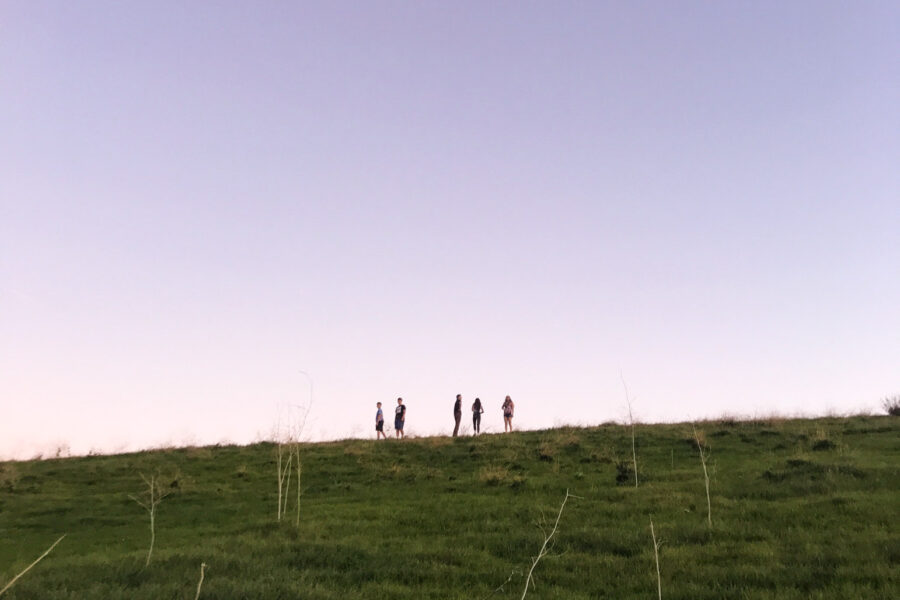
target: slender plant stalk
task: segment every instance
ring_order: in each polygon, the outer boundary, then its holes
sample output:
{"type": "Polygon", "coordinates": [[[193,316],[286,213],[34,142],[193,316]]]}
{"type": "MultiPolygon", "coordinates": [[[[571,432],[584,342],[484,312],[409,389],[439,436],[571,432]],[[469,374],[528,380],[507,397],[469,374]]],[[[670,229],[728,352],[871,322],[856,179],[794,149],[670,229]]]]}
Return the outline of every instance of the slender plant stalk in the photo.
{"type": "Polygon", "coordinates": [[[693,431],[695,440],[697,444],[703,470],[705,482],[705,486],[708,509],[708,527],[712,528],[711,519],[710,481],[708,474],[707,466],[708,452],[705,451],[697,433],[695,426],[692,424],[693,431]]]}
{"type": "Polygon", "coordinates": [[[17,580],[23,576],[49,554],[67,535],[63,534],[41,555],[28,566],[5,585],[0,591],[0,597],[15,584],[17,580]]]}
{"type": "Polygon", "coordinates": [[[201,571],[196,593],[195,600],[198,600],[200,596],[202,585],[204,580],[205,570],[207,566],[206,563],[201,563],[201,571]]]}
{"type": "Polygon", "coordinates": [[[619,373],[624,387],[631,431],[631,439],[633,459],[635,482],[635,487],[638,487],[638,469],[636,456],[635,433],[635,425],[632,410],[632,403],[624,377],[619,373]]]}
{"type": "Polygon", "coordinates": [[[151,476],[149,480],[141,473],[141,477],[148,487],[148,496],[147,500],[142,500],[134,496],[128,496],[134,501],[148,511],[150,518],[150,524],[151,538],[147,558],[145,563],[145,567],[149,566],[155,542],[155,518],[157,506],[169,493],[162,490],[159,484],[159,480],[157,476],[151,476]]]}
{"type": "Polygon", "coordinates": [[[661,585],[661,578],[659,560],[659,552],[658,554],[659,547],[663,544],[662,540],[657,541],[655,534],[652,518],[651,516],[650,521],[650,525],[651,533],[653,541],[655,558],[656,562],[657,579],[658,587],[658,594],[659,600],[662,600],[661,585]]]}
{"type": "Polygon", "coordinates": [[[284,504],[281,512],[283,516],[286,515],[289,497],[289,493],[293,458],[293,450],[290,450],[288,460],[285,466],[286,482],[284,490],[284,504]]]}
{"type": "Polygon", "coordinates": [[[567,501],[570,497],[577,498],[577,496],[571,495],[567,488],[565,497],[561,505],[553,528],[549,534],[545,538],[542,546],[537,556],[533,557],[531,567],[527,575],[525,585],[521,599],[525,598],[529,588],[529,583],[533,587],[532,577],[534,570],[538,563],[547,553],[547,546],[556,533],[562,513],[567,501]]]}
{"type": "Polygon", "coordinates": [[[300,500],[302,492],[301,484],[302,468],[302,464],[300,455],[299,443],[296,447],[297,478],[296,515],[295,525],[299,528],[300,520],[300,500]]]}
{"type": "MultiPolygon", "coordinates": [[[[312,378],[304,371],[299,372],[307,378],[309,385],[309,401],[305,408],[301,405],[294,406],[302,411],[299,418],[294,424],[282,429],[279,421],[275,428],[276,448],[277,492],[278,492],[276,518],[279,522],[286,517],[289,504],[291,478],[295,459],[297,476],[296,507],[296,516],[295,523],[299,528],[300,509],[302,465],[300,451],[300,440],[313,404],[314,395],[312,378]],[[287,459],[285,460],[285,448],[287,452],[287,459]]],[[[291,414],[289,411],[289,423],[291,414]]]]}
{"type": "Polygon", "coordinates": [[[282,497],[283,480],[282,473],[282,462],[283,448],[280,439],[276,440],[277,445],[276,452],[277,482],[278,497],[277,498],[277,515],[276,517],[277,521],[281,521],[282,497]]]}

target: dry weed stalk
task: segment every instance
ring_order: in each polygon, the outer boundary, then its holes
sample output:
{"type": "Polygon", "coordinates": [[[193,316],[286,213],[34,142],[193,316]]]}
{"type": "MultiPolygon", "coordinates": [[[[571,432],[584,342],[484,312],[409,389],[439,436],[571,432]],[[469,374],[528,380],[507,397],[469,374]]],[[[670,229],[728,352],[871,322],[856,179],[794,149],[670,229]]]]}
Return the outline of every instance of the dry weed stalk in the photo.
{"type": "Polygon", "coordinates": [[[653,541],[657,575],[658,593],[659,600],[662,600],[661,585],[661,578],[659,562],[659,547],[664,543],[662,539],[657,540],[655,533],[652,517],[650,519],[650,528],[653,541]]]}
{"type": "Polygon", "coordinates": [[[695,441],[697,445],[700,456],[702,466],[705,480],[705,485],[708,510],[708,527],[712,528],[711,519],[710,483],[707,466],[707,461],[709,453],[707,449],[705,449],[701,441],[698,433],[694,425],[692,423],[692,428],[695,441]]]}
{"type": "Polygon", "coordinates": [[[620,377],[622,381],[625,392],[626,404],[627,404],[629,420],[631,431],[631,441],[633,458],[635,482],[635,487],[638,487],[638,469],[636,457],[635,432],[635,425],[632,410],[632,401],[624,378],[620,372],[620,377]]]}
{"type": "Polygon", "coordinates": [[[505,586],[512,581],[515,576],[522,577],[522,572],[517,569],[513,569],[510,574],[506,581],[505,581],[497,588],[492,592],[486,595],[482,600],[486,600],[495,594],[500,593],[505,591],[505,586]]]}
{"type": "Polygon", "coordinates": [[[533,573],[538,563],[548,552],[548,544],[557,532],[560,519],[566,504],[569,498],[578,498],[578,496],[571,495],[567,488],[565,497],[560,507],[556,520],[552,529],[548,535],[546,535],[542,546],[537,556],[533,557],[531,567],[527,575],[525,585],[521,599],[525,598],[529,588],[529,583],[534,588],[533,579],[533,573]]]}
{"type": "Polygon", "coordinates": [[[280,426],[276,426],[276,445],[277,489],[278,493],[277,504],[277,520],[281,521],[287,514],[292,473],[296,468],[296,506],[295,525],[299,528],[300,516],[300,501],[302,493],[302,464],[300,450],[301,439],[313,402],[313,385],[312,378],[304,371],[299,372],[307,378],[309,385],[309,402],[304,406],[294,405],[300,412],[299,418],[284,432],[280,426]]]}
{"type": "Polygon", "coordinates": [[[201,571],[196,593],[195,600],[198,600],[200,596],[202,585],[204,580],[205,570],[207,566],[206,563],[201,563],[201,571]]]}
{"type": "Polygon", "coordinates": [[[19,579],[36,565],[52,551],[66,536],[66,534],[64,534],[59,538],[41,555],[27,567],[6,584],[0,591],[0,597],[15,584],[18,579],[19,579]]]}
{"type": "Polygon", "coordinates": [[[162,490],[159,481],[159,476],[151,476],[149,479],[141,473],[141,478],[149,488],[143,500],[137,496],[129,495],[131,499],[148,511],[150,518],[151,539],[145,567],[149,566],[155,542],[155,526],[156,510],[159,503],[172,492],[162,490]]]}

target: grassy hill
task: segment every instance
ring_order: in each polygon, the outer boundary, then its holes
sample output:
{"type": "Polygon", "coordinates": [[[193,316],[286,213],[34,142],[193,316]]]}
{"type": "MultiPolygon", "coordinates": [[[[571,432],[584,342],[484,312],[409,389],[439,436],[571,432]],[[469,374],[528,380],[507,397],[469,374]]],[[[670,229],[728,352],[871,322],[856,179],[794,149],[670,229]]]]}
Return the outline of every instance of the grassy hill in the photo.
{"type": "Polygon", "coordinates": [[[703,470],[690,425],[637,425],[638,488],[633,481],[630,432],[618,424],[578,430],[570,428],[480,437],[337,442],[303,445],[303,490],[300,526],[276,520],[275,446],[187,448],[123,455],[0,463],[0,589],[65,532],[67,537],[3,596],[10,599],[194,599],[202,563],[208,564],[200,598],[406,599],[521,598],[527,570],[553,524],[567,490],[579,497],[568,499],[550,552],[536,567],[531,599],[657,598],[657,584],[650,519],[663,542],[659,554],[663,598],[696,599],[838,598],[897,599],[900,593],[900,419],[888,416],[700,423],[697,428],[709,454],[712,527],[708,526],[703,470]],[[169,495],[157,506],[155,550],[149,567],[144,567],[150,535],[148,513],[128,497],[145,491],[141,476],[159,474],[169,495]]]}

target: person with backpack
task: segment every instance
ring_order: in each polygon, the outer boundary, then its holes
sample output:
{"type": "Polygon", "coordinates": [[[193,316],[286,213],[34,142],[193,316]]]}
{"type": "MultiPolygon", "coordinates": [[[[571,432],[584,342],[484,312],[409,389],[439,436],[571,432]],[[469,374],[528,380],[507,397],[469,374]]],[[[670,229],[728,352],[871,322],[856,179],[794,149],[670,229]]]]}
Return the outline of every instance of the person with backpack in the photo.
{"type": "Polygon", "coordinates": [[[397,403],[398,405],[395,410],[395,427],[396,436],[398,439],[404,437],[404,429],[406,408],[403,404],[403,400],[402,397],[397,399],[397,403]]]}
{"type": "Polygon", "coordinates": [[[471,408],[472,411],[474,435],[478,435],[480,433],[480,429],[481,415],[484,411],[480,398],[476,398],[471,408]]]}
{"type": "Polygon", "coordinates": [[[460,394],[457,394],[453,410],[455,424],[452,436],[457,437],[461,419],[461,406],[462,398],[460,394]]]}
{"type": "Polygon", "coordinates": [[[512,419],[514,415],[514,404],[509,395],[507,395],[502,405],[504,424],[504,432],[512,432],[513,429],[512,424],[512,419]]]}
{"type": "Polygon", "coordinates": [[[387,439],[383,429],[384,425],[384,419],[381,402],[377,402],[377,409],[375,421],[376,436],[376,440],[381,439],[387,439]]]}

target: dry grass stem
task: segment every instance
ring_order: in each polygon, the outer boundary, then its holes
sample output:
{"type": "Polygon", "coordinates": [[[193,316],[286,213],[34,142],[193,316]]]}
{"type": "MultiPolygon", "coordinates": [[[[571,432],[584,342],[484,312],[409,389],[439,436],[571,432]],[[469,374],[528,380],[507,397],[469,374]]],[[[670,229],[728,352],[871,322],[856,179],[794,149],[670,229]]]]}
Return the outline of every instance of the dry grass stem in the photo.
{"type": "Polygon", "coordinates": [[[305,406],[299,405],[292,406],[300,411],[295,421],[291,417],[290,408],[288,408],[288,421],[294,423],[286,428],[286,432],[280,425],[280,420],[275,429],[276,445],[277,505],[276,520],[281,521],[287,514],[289,505],[291,477],[296,466],[296,506],[295,525],[299,528],[300,511],[302,465],[300,449],[300,443],[313,403],[314,395],[312,378],[305,371],[299,372],[307,378],[309,385],[309,401],[305,406]]]}
{"type": "Polygon", "coordinates": [[[659,548],[663,543],[662,539],[657,540],[655,533],[652,517],[650,519],[650,528],[653,541],[657,575],[658,593],[659,600],[662,600],[661,585],[661,578],[659,560],[659,548]]]}
{"type": "Polygon", "coordinates": [[[195,600],[198,600],[200,596],[202,585],[204,580],[205,570],[207,566],[206,563],[201,563],[201,571],[196,593],[195,600]]]}
{"type": "Polygon", "coordinates": [[[636,457],[635,432],[635,425],[632,410],[632,401],[624,378],[620,372],[620,377],[622,381],[625,392],[626,404],[627,404],[629,420],[631,431],[631,440],[633,459],[635,482],[635,487],[638,487],[638,469],[636,457]]]}
{"type": "Polygon", "coordinates": [[[533,557],[531,567],[526,578],[525,585],[521,599],[525,599],[530,584],[533,588],[533,573],[538,563],[548,552],[548,545],[556,533],[558,529],[559,522],[565,506],[569,498],[577,498],[577,496],[571,495],[567,488],[565,497],[561,505],[556,519],[553,528],[545,538],[542,546],[537,556],[533,557]]]}
{"type": "Polygon", "coordinates": [[[707,466],[707,461],[709,453],[705,448],[694,425],[692,423],[692,428],[696,444],[699,452],[705,480],[705,486],[708,509],[708,526],[712,528],[711,519],[710,479],[709,478],[707,466]]]}
{"type": "Polygon", "coordinates": [[[41,555],[27,567],[6,584],[0,591],[0,597],[15,584],[17,580],[23,576],[51,552],[66,536],[66,534],[64,534],[59,538],[41,555]]]}

